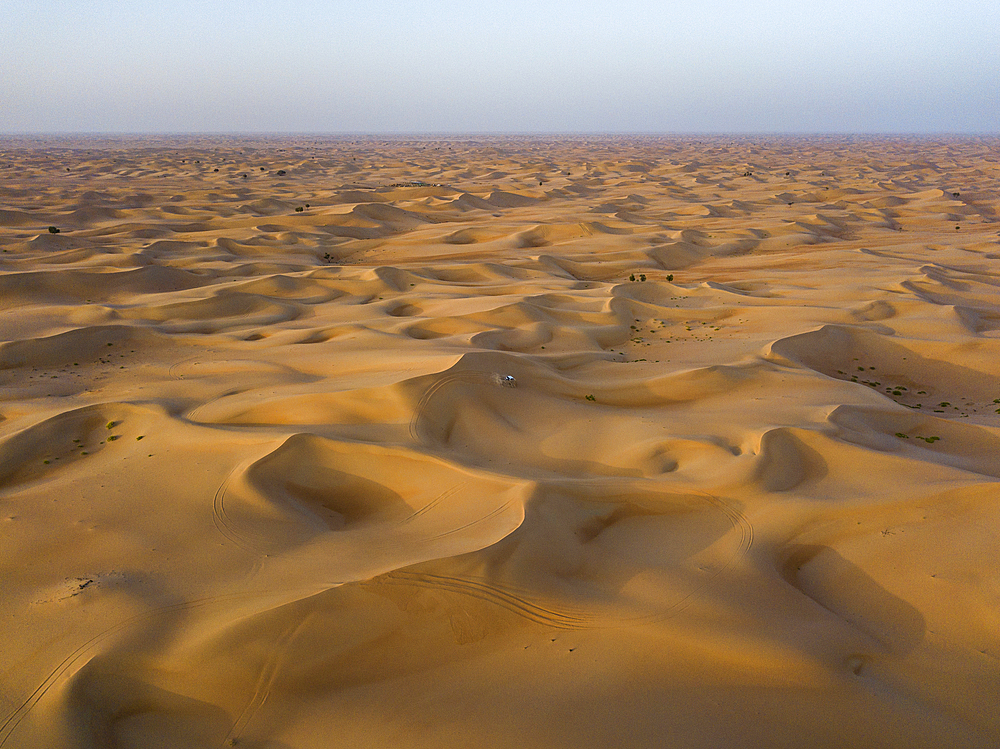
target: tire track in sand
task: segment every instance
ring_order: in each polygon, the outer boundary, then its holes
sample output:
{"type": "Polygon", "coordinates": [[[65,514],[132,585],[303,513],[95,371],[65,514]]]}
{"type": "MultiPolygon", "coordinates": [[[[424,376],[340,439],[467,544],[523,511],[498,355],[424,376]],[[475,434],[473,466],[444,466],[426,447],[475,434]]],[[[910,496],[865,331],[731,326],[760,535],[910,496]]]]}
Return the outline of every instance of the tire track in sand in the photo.
{"type": "Polygon", "coordinates": [[[733,529],[739,532],[739,541],[737,549],[726,559],[725,563],[712,570],[701,584],[697,585],[685,595],[663,610],[630,620],[629,623],[641,624],[646,623],[655,623],[665,621],[677,615],[697,600],[698,596],[705,592],[720,575],[740,560],[745,557],[753,543],[753,526],[743,513],[719,497],[695,490],[707,502],[725,515],[732,525],[733,529]]]}
{"type": "Polygon", "coordinates": [[[485,522],[501,514],[513,504],[513,500],[511,500],[496,508],[483,517],[471,521],[462,525],[443,532],[432,537],[429,541],[434,541],[459,532],[480,523],[485,522]]]}
{"type": "Polygon", "coordinates": [[[0,747],[4,746],[24,719],[62,677],[88,655],[92,650],[130,626],[151,620],[164,614],[201,609],[212,605],[232,602],[267,594],[255,593],[233,593],[199,599],[160,607],[128,618],[102,631],[81,644],[65,657],[25,699],[0,723],[0,747]]]}
{"type": "MultiPolygon", "coordinates": [[[[753,526],[743,513],[718,496],[696,492],[708,504],[724,514],[739,535],[737,547],[727,559],[684,595],[665,608],[645,615],[616,617],[601,616],[596,613],[562,607],[545,606],[531,599],[528,591],[517,591],[476,579],[399,570],[386,574],[379,582],[394,584],[406,584],[429,588],[435,588],[472,597],[501,607],[528,620],[557,629],[595,629],[626,625],[650,624],[665,621],[680,613],[689,606],[724,572],[746,556],[753,543],[753,526]]],[[[483,518],[447,532],[438,537],[448,535],[495,516],[511,505],[507,503],[483,518]]]]}
{"type": "Polygon", "coordinates": [[[434,589],[441,589],[470,596],[497,605],[529,620],[558,629],[589,629],[590,619],[585,615],[579,615],[565,611],[560,611],[540,605],[517,593],[489,583],[477,581],[473,579],[397,570],[386,574],[379,582],[385,584],[403,584],[434,589]]]}
{"type": "Polygon", "coordinates": [[[456,382],[479,383],[491,383],[499,387],[505,387],[512,388],[517,386],[516,380],[510,375],[504,375],[474,371],[460,371],[443,375],[425,391],[414,407],[414,411],[410,424],[410,434],[414,441],[419,443],[423,441],[419,433],[419,422],[431,400],[444,386],[456,382]]]}
{"type": "Polygon", "coordinates": [[[281,664],[282,659],[297,636],[313,616],[313,611],[297,622],[288,627],[278,638],[271,649],[269,657],[262,667],[253,692],[245,707],[222,743],[223,747],[236,746],[239,738],[255,715],[267,700],[281,664]]]}
{"type": "Polygon", "coordinates": [[[402,521],[405,524],[410,522],[425,514],[444,501],[452,497],[460,490],[466,486],[468,482],[464,481],[446,490],[402,521]]]}
{"type": "Polygon", "coordinates": [[[236,525],[229,516],[225,506],[225,496],[231,482],[238,473],[242,474],[260,458],[254,457],[245,460],[233,468],[220,485],[215,493],[213,501],[213,522],[220,533],[237,546],[250,554],[258,556],[268,556],[262,549],[257,547],[236,530],[236,525]]]}

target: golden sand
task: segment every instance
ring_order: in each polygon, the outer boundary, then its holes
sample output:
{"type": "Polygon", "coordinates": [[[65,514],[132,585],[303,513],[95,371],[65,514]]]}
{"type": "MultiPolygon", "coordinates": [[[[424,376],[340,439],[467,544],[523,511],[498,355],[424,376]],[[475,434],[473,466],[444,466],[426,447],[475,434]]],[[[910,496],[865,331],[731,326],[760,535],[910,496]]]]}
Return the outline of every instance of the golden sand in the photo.
{"type": "Polygon", "coordinates": [[[1000,148],[998,139],[478,138],[408,139],[2,139],[0,143],[0,622],[0,747],[20,747],[434,747],[984,747],[1000,745],[1000,148]]]}

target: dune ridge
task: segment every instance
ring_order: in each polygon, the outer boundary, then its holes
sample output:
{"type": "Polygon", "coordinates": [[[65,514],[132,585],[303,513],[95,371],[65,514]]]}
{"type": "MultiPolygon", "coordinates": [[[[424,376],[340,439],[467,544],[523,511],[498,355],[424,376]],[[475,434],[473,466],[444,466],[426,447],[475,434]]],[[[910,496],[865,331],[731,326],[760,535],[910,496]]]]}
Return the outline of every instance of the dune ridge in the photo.
{"type": "Polygon", "coordinates": [[[1000,744],[1000,504],[1000,141],[994,138],[485,137],[424,138],[241,137],[63,137],[0,137],[0,618],[0,747],[322,747],[465,747],[986,747],[1000,744]]]}

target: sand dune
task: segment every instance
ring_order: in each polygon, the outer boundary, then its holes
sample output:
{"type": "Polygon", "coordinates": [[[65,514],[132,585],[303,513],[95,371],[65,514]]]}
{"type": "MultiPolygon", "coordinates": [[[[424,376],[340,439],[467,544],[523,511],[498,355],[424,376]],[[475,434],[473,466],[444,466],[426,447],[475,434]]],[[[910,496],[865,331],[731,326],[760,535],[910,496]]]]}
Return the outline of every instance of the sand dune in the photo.
{"type": "Polygon", "coordinates": [[[0,748],[17,747],[846,747],[988,747],[1000,745],[1000,364],[997,140],[718,138],[259,138],[0,139],[0,562],[1,570],[0,748]]]}

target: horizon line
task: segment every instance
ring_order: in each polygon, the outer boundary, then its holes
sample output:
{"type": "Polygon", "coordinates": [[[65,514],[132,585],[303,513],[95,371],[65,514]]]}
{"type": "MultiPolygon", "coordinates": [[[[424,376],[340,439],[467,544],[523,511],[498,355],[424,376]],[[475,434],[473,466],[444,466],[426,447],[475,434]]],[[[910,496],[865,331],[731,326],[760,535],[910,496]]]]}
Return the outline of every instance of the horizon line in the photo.
{"type": "Polygon", "coordinates": [[[394,130],[387,131],[341,130],[318,131],[304,130],[206,130],[202,131],[152,130],[40,130],[36,131],[0,131],[0,138],[25,137],[171,137],[194,136],[241,137],[326,137],[407,138],[504,137],[546,138],[551,137],[794,137],[1000,137],[1000,131],[905,131],[901,130],[873,131],[797,131],[763,130],[732,131],[694,130],[690,131],[592,130],[541,131],[535,130],[457,130],[453,131],[417,130],[412,131],[394,130]]]}

